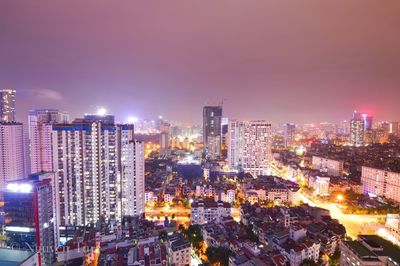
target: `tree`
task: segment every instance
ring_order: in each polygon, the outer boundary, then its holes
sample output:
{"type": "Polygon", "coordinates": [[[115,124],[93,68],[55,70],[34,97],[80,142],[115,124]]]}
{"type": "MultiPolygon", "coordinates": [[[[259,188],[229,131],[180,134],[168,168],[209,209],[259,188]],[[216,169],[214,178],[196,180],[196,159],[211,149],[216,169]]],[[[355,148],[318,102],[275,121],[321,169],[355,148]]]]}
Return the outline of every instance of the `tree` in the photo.
{"type": "Polygon", "coordinates": [[[341,255],[340,250],[337,250],[329,259],[329,265],[336,266],[340,265],[340,257],[341,255]]]}
{"type": "Polygon", "coordinates": [[[168,235],[167,231],[163,230],[164,231],[160,231],[159,234],[159,239],[162,241],[166,241],[167,239],[167,235],[168,235]]]}
{"type": "Polygon", "coordinates": [[[225,266],[229,265],[229,257],[230,253],[231,253],[229,249],[226,249],[222,247],[208,247],[205,253],[208,259],[211,264],[216,264],[218,263],[225,266]]]}
{"type": "Polygon", "coordinates": [[[313,260],[309,260],[307,259],[303,261],[300,265],[301,266],[318,266],[319,264],[314,262],[313,260]]]}
{"type": "Polygon", "coordinates": [[[201,229],[200,225],[190,225],[187,230],[184,230],[184,234],[187,240],[197,249],[198,249],[201,247],[201,243],[203,240],[201,229]]]}

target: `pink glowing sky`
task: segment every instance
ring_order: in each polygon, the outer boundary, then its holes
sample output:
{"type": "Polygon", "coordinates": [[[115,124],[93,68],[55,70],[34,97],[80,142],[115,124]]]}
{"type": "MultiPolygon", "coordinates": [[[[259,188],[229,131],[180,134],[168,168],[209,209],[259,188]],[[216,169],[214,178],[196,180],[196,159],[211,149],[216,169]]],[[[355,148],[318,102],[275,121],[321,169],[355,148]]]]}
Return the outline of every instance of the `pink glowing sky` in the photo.
{"type": "Polygon", "coordinates": [[[69,111],[73,117],[92,111],[98,106],[104,106],[121,119],[127,116],[154,117],[161,114],[168,118],[188,122],[200,122],[203,106],[225,98],[224,115],[241,119],[265,119],[275,122],[288,122],[336,121],[350,118],[353,109],[371,112],[379,119],[400,120],[400,1],[341,0],[251,1],[238,0],[166,1],[74,1],[17,1],[5,0],[0,2],[0,87],[12,87],[18,90],[18,116],[24,120],[28,109],[50,107],[69,111]]]}

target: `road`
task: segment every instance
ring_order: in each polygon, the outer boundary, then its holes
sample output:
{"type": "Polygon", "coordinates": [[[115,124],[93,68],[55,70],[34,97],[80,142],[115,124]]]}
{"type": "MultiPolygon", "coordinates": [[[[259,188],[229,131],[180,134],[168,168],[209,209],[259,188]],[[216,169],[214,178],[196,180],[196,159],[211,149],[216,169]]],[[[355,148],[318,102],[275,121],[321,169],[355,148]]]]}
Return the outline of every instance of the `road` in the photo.
{"type": "MultiPolygon", "coordinates": [[[[330,210],[330,214],[332,218],[336,219],[345,226],[348,236],[354,239],[360,234],[374,234],[384,226],[378,221],[386,216],[381,215],[364,215],[346,214],[340,209],[336,203],[330,203],[322,202],[300,191],[300,200],[312,206],[316,206],[322,208],[330,210]]],[[[288,179],[292,181],[296,182],[291,175],[291,172],[288,167],[280,168],[273,164],[271,169],[273,174],[280,177],[284,179],[288,179]]]]}
{"type": "Polygon", "coordinates": [[[332,218],[336,219],[345,226],[348,236],[354,239],[360,234],[370,234],[375,233],[384,226],[379,223],[379,219],[386,217],[383,215],[364,215],[346,214],[339,208],[337,204],[333,203],[326,203],[312,199],[306,194],[301,192],[300,194],[300,200],[312,206],[328,209],[332,218]]]}
{"type": "MultiPolygon", "coordinates": [[[[174,220],[176,220],[178,224],[182,224],[187,225],[190,223],[190,208],[186,208],[182,206],[177,206],[169,207],[171,206],[160,207],[146,206],[145,209],[146,218],[153,221],[158,221],[162,222],[165,218],[163,217],[167,216],[171,220],[173,213],[175,216],[174,220]],[[157,218],[160,217],[160,219],[157,218]]],[[[240,208],[231,208],[231,214],[235,221],[240,221],[240,208]]]]}

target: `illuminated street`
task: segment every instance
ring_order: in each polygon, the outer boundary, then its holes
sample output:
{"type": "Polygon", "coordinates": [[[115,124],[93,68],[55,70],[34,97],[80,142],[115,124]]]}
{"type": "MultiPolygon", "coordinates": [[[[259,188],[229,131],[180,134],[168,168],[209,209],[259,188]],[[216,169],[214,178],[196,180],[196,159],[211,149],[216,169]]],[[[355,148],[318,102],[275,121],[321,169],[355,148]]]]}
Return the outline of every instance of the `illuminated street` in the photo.
{"type": "MultiPolygon", "coordinates": [[[[384,219],[386,217],[383,215],[364,215],[346,214],[340,209],[336,203],[328,203],[322,202],[316,199],[311,197],[302,191],[300,191],[299,196],[299,200],[311,206],[314,206],[326,209],[328,209],[332,218],[337,220],[345,226],[348,236],[352,238],[356,238],[360,234],[372,234],[377,232],[381,228],[385,226],[379,222],[380,219],[384,219]]],[[[279,170],[274,164],[271,171],[276,175],[286,179],[291,179],[290,172],[286,171],[286,168],[280,169],[279,170]]]]}
{"type": "Polygon", "coordinates": [[[356,238],[360,234],[370,234],[375,233],[378,229],[383,227],[383,224],[379,224],[379,220],[386,217],[383,215],[361,215],[347,214],[343,213],[341,209],[334,203],[325,203],[309,198],[305,193],[300,193],[300,200],[310,205],[311,206],[315,206],[329,210],[332,218],[339,220],[339,222],[345,226],[348,236],[352,238],[356,238]]]}
{"type": "MultiPolygon", "coordinates": [[[[188,225],[190,222],[190,208],[186,208],[182,206],[178,206],[168,207],[170,206],[160,207],[146,206],[145,212],[146,214],[146,218],[153,221],[158,221],[163,222],[166,215],[171,220],[172,215],[174,214],[175,216],[174,220],[177,221],[177,224],[181,224],[188,225]],[[160,219],[157,218],[159,217],[160,219]]],[[[240,208],[231,208],[231,214],[235,221],[240,221],[240,208]]]]}

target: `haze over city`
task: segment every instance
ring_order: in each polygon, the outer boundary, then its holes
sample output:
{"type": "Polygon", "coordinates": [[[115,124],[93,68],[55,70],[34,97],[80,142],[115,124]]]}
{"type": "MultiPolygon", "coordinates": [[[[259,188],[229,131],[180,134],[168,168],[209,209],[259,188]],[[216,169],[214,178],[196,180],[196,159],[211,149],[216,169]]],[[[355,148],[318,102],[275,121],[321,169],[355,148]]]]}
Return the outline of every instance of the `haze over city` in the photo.
{"type": "Polygon", "coordinates": [[[0,265],[25,266],[360,266],[399,266],[400,260],[400,0],[300,0],[142,1],[70,0],[16,1],[2,0],[0,4],[0,265]]]}
{"type": "Polygon", "coordinates": [[[96,110],[98,106],[103,106],[122,120],[132,115],[142,118],[153,118],[161,114],[169,119],[198,124],[201,120],[200,111],[204,104],[215,104],[224,100],[224,115],[241,119],[266,119],[272,122],[335,122],[350,118],[349,114],[355,109],[372,114],[378,120],[394,120],[400,112],[398,101],[400,94],[400,36],[398,32],[400,25],[400,2],[395,0],[382,2],[366,0],[358,1],[209,1],[193,2],[172,0],[164,2],[144,1],[123,1],[118,4],[108,1],[0,1],[0,81],[2,87],[18,90],[17,115],[20,121],[25,121],[27,111],[38,106],[66,110],[74,117],[96,110]]]}

